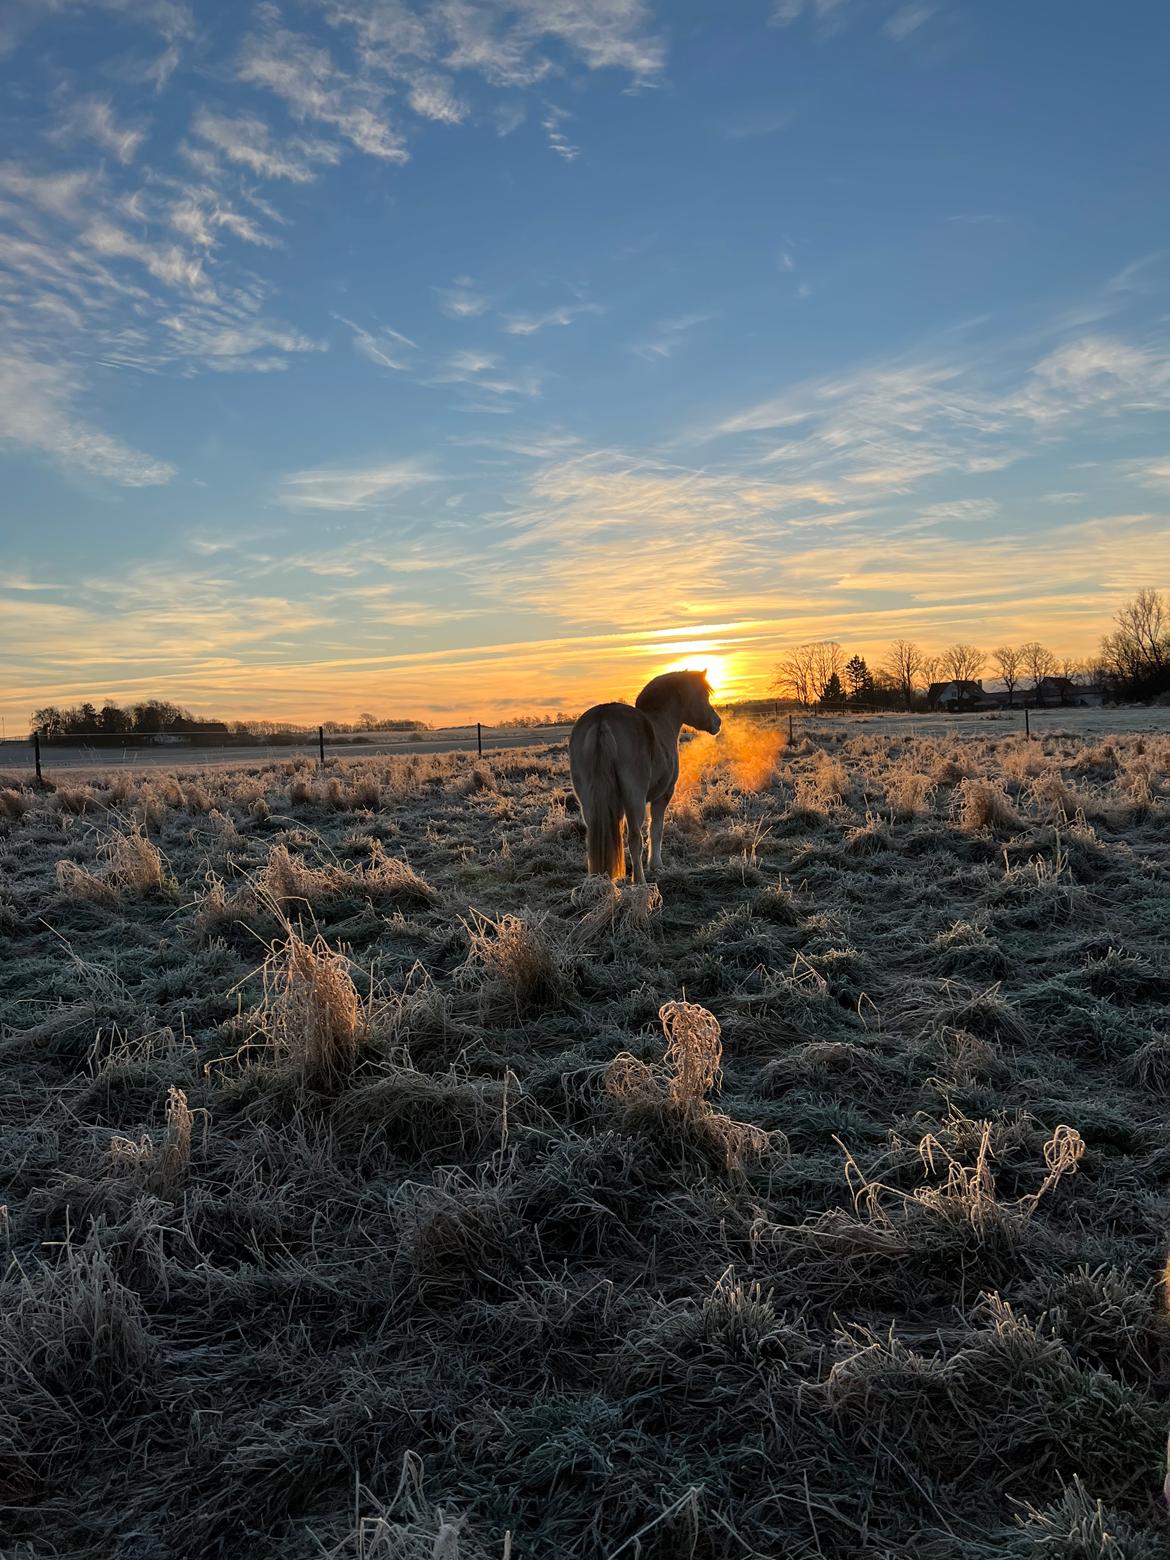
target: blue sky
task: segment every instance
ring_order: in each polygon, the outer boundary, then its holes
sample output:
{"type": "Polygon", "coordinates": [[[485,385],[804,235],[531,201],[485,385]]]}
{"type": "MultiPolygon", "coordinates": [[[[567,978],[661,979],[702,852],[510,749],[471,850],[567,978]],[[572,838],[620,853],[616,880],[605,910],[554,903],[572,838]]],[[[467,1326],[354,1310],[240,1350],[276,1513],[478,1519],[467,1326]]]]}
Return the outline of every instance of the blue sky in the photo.
{"type": "Polygon", "coordinates": [[[786,644],[829,635],[877,660],[891,637],[993,644],[1039,636],[1061,653],[1085,653],[1137,587],[1170,585],[1170,239],[1166,200],[1170,7],[950,0],[739,0],[654,7],[642,0],[303,0],[253,6],[165,0],[14,0],[0,21],[3,151],[0,157],[0,605],[1,709],[11,729],[44,701],[168,694],[205,711],[330,718],[365,711],[463,717],[630,694],[663,665],[710,661],[730,693],[762,689],[786,644]]]}

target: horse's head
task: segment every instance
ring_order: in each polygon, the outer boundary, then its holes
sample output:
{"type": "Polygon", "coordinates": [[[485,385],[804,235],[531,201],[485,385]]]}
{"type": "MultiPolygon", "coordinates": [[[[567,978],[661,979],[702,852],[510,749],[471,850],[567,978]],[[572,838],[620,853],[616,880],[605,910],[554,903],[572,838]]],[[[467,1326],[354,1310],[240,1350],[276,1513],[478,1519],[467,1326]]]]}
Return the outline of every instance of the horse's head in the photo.
{"type": "Polygon", "coordinates": [[[703,732],[717,734],[721,726],[720,717],[712,707],[710,701],[712,692],[705,671],[684,670],[662,674],[651,681],[637,697],[636,706],[648,713],[669,712],[682,723],[703,732]]]}
{"type": "Polygon", "coordinates": [[[703,671],[683,674],[694,681],[694,701],[691,707],[692,712],[686,716],[687,723],[697,729],[715,735],[721,730],[721,719],[710,703],[712,692],[705,669],[703,671]]]}

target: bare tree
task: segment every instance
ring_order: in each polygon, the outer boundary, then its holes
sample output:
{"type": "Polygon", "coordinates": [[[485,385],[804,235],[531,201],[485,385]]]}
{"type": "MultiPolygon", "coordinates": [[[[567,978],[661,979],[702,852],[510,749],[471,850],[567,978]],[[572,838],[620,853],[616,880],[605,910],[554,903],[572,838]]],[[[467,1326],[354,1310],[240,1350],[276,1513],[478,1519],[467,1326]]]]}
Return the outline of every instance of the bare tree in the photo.
{"type": "Polygon", "coordinates": [[[1007,691],[1009,707],[1013,704],[1015,688],[1018,684],[1022,663],[1022,653],[1019,648],[1004,645],[996,648],[991,653],[1007,691]]]}
{"type": "Polygon", "coordinates": [[[808,645],[794,646],[777,665],[772,687],[792,697],[804,709],[811,705],[811,674],[808,658],[808,645]]]}
{"type": "Polygon", "coordinates": [[[984,666],[987,658],[985,652],[970,644],[958,643],[944,651],[941,660],[942,666],[950,678],[957,682],[972,681],[978,677],[984,666]]]}
{"type": "Polygon", "coordinates": [[[1170,607],[1157,591],[1146,587],[1116,615],[1120,634],[1132,643],[1138,656],[1153,668],[1162,668],[1170,658],[1170,607]]]}
{"type": "Polygon", "coordinates": [[[1043,706],[1042,686],[1044,679],[1056,675],[1057,665],[1054,653],[1033,639],[1020,647],[1023,668],[1031,680],[1037,704],[1043,706]]]}
{"type": "Polygon", "coordinates": [[[926,658],[917,643],[900,639],[892,642],[888,648],[884,664],[884,668],[892,680],[901,690],[907,711],[912,711],[915,679],[926,672],[926,658]]]}
{"type": "Polygon", "coordinates": [[[1101,658],[1107,669],[1108,679],[1119,695],[1147,699],[1165,690],[1170,684],[1170,602],[1148,587],[1142,591],[1116,615],[1117,628],[1101,641],[1101,658]]]}
{"type": "Polygon", "coordinates": [[[842,647],[835,641],[822,641],[793,646],[778,666],[773,686],[791,695],[807,710],[821,700],[827,687],[835,676],[839,680],[843,665],[842,647]]]}
{"type": "Polygon", "coordinates": [[[841,645],[835,641],[821,641],[811,645],[814,695],[816,699],[823,699],[828,691],[840,685],[844,668],[844,657],[841,645]]]}

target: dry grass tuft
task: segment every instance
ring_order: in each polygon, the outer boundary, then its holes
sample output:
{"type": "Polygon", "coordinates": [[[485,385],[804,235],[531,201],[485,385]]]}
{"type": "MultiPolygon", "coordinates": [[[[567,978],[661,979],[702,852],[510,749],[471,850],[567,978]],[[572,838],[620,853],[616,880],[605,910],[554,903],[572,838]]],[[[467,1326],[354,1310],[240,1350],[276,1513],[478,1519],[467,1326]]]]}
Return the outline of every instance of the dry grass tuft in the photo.
{"type": "Polygon", "coordinates": [[[886,777],[885,790],[891,816],[896,821],[908,821],[918,816],[927,809],[936,787],[936,782],[928,775],[898,768],[886,777]]]}
{"type": "Polygon", "coordinates": [[[172,885],[161,852],[145,835],[141,828],[135,827],[129,831],[115,833],[102,849],[109,866],[109,881],[120,891],[127,894],[146,894],[165,890],[172,885]]]}
{"type": "Polygon", "coordinates": [[[109,1151],[112,1166],[116,1174],[133,1178],[148,1192],[172,1200],[184,1184],[191,1162],[191,1144],[194,1113],[190,1110],[186,1093],[175,1086],[170,1086],[166,1102],[164,1131],[159,1142],[145,1133],[136,1140],[117,1135],[112,1138],[109,1151]]]}
{"type": "Polygon", "coordinates": [[[971,832],[990,831],[1018,831],[1022,826],[1022,821],[1002,787],[993,781],[982,779],[965,779],[959,785],[956,794],[959,821],[962,828],[971,832]]]}
{"type": "Polygon", "coordinates": [[[297,903],[311,907],[347,894],[389,899],[400,905],[422,907],[437,903],[438,894],[404,859],[386,855],[380,841],[371,841],[371,859],[366,867],[352,872],[337,864],[313,868],[280,844],[272,846],[263,868],[254,882],[257,894],[277,907],[284,908],[297,903]]]}
{"type": "Polygon", "coordinates": [[[350,973],[350,961],[318,935],[309,943],[287,925],[284,942],[272,945],[262,967],[263,1001],[257,1017],[259,1034],[291,1059],[305,1082],[314,1086],[332,1086],[351,1069],[366,1032],[362,1003],[350,973]]]}
{"type": "Polygon", "coordinates": [[[776,1136],[714,1110],[706,1097],[719,1081],[722,1055],[721,1028],[714,1015],[701,1006],[681,1000],[664,1003],[658,1012],[667,1043],[662,1065],[652,1066],[626,1052],[613,1059],[605,1074],[605,1089],[635,1120],[641,1115],[658,1115],[686,1127],[700,1142],[716,1151],[727,1169],[738,1169],[749,1154],[759,1155],[779,1144],[776,1136]]]}
{"type": "Polygon", "coordinates": [[[33,807],[33,800],[27,793],[11,788],[0,788],[0,818],[12,821],[18,821],[33,807]]]}
{"type": "Polygon", "coordinates": [[[84,867],[68,859],[57,861],[55,872],[57,887],[64,896],[77,902],[99,905],[111,905],[117,901],[117,894],[105,878],[97,876],[84,867]]]}
{"type": "Polygon", "coordinates": [[[478,969],[485,981],[481,989],[487,1005],[513,1009],[518,1016],[560,1004],[572,989],[565,957],[546,918],[531,920],[507,913],[496,920],[473,910],[470,923],[464,922],[470,943],[466,968],[478,969]]]}
{"type": "Polygon", "coordinates": [[[299,903],[309,906],[335,895],[344,884],[344,874],[333,868],[319,869],[309,867],[301,858],[293,856],[285,845],[274,845],[269,852],[264,866],[255,881],[256,892],[282,909],[294,903],[299,903]]]}
{"type": "Polygon", "coordinates": [[[126,831],[114,831],[98,847],[98,858],[105,866],[98,875],[67,859],[57,862],[56,873],[58,887],[69,898],[93,903],[108,904],[123,898],[132,898],[172,892],[174,884],[160,851],[145,835],[140,826],[135,825],[126,831]]]}
{"type": "Polygon", "coordinates": [[[60,812],[69,815],[79,815],[95,810],[99,804],[98,796],[92,788],[81,786],[57,786],[53,798],[56,809],[60,812]]]}
{"type": "Polygon", "coordinates": [[[428,1501],[424,1493],[423,1462],[413,1451],[403,1453],[403,1465],[397,1489],[390,1501],[383,1504],[362,1490],[366,1504],[382,1508],[373,1515],[355,1515],[353,1529],[337,1547],[322,1552],[325,1560],[512,1560],[510,1533],[504,1537],[502,1551],[497,1545],[489,1552],[468,1527],[467,1517],[458,1517],[428,1501]]]}
{"type": "Polygon", "coordinates": [[[1038,776],[1030,789],[1036,803],[1045,814],[1056,822],[1068,823],[1087,810],[1084,801],[1057,770],[1050,770],[1038,776]]]}
{"type": "Polygon", "coordinates": [[[601,936],[615,936],[624,931],[645,931],[661,913],[663,904],[661,890],[654,884],[617,883],[607,878],[594,875],[583,879],[572,892],[571,901],[575,908],[583,912],[572,930],[572,941],[575,946],[590,946],[601,936]]]}
{"type": "Polygon", "coordinates": [[[433,905],[439,901],[439,894],[427,880],[414,870],[404,858],[387,855],[379,842],[375,842],[370,862],[360,875],[362,886],[366,892],[387,897],[400,904],[421,907],[433,905]]]}
{"type": "Polygon", "coordinates": [[[659,1016],[667,1042],[664,1061],[671,1074],[667,1089],[669,1099],[678,1106],[705,1104],[707,1095],[719,1080],[722,1054],[721,1029],[716,1017],[700,1005],[682,1001],[671,1001],[660,1007],[659,1016]]]}
{"type": "Polygon", "coordinates": [[[312,806],[318,804],[318,793],[310,778],[306,775],[298,773],[291,778],[288,788],[288,797],[290,806],[312,806]]]}
{"type": "Polygon", "coordinates": [[[498,790],[496,775],[487,764],[475,764],[467,774],[458,778],[454,783],[453,790],[456,795],[468,796],[486,792],[495,794],[498,790]]]}
{"type": "Polygon", "coordinates": [[[1008,1200],[999,1195],[993,1170],[995,1128],[989,1120],[974,1121],[952,1115],[939,1133],[931,1132],[922,1136],[917,1149],[923,1169],[937,1180],[908,1192],[868,1178],[847,1149],[845,1173],[857,1212],[880,1224],[891,1224],[890,1204],[922,1208],[943,1222],[969,1225],[981,1236],[987,1236],[990,1225],[1000,1229],[1005,1222],[1017,1229],[1033,1215],[1038,1205],[1066,1175],[1075,1175],[1086,1146],[1078,1130],[1059,1124],[1043,1147],[1046,1175],[1034,1191],[1008,1200]]]}

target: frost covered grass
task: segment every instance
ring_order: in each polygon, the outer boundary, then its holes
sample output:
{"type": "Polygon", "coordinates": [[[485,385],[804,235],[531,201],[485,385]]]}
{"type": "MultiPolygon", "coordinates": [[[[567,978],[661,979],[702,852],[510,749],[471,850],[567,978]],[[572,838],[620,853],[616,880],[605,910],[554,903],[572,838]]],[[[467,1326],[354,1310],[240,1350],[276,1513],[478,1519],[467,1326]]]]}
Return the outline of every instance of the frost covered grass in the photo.
{"type": "Polygon", "coordinates": [[[796,735],[735,722],[729,744],[687,743],[684,794],[667,819],[665,871],[644,888],[587,879],[563,744],[485,755],[429,755],[103,776],[41,792],[9,774],[0,790],[0,1229],[8,1259],[0,1287],[0,1523],[6,1555],[416,1557],[929,1557],[933,1560],[1154,1557],[1170,1546],[1160,1494],[1170,1413],[1170,1341],[1161,1282],[1170,1238],[1170,735],[1115,727],[1063,732],[1025,743],[1013,724],[799,722],[796,735]]]}

